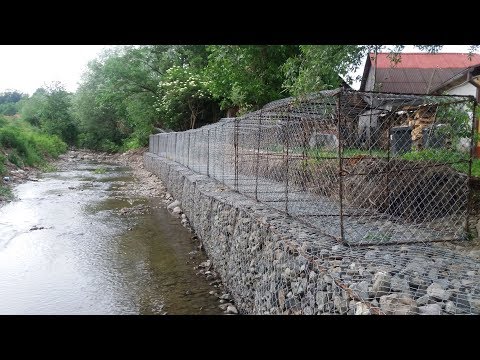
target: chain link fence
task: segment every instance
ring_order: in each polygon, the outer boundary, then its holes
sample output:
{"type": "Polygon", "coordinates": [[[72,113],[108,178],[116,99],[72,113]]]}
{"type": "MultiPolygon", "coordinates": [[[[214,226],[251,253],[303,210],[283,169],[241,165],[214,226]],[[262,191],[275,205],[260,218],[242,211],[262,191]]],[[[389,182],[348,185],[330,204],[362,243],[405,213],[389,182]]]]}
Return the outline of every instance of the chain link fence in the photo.
{"type": "Polygon", "coordinates": [[[472,98],[459,96],[426,96],[360,92],[339,89],[313,94],[303,98],[287,98],[267,104],[260,110],[190,131],[150,135],[149,152],[181,164],[195,172],[206,175],[258,202],[248,206],[267,220],[272,207],[287,216],[269,227],[244,211],[231,212],[231,205],[221,204],[198,208],[203,203],[196,197],[192,222],[208,223],[212,233],[205,243],[206,251],[219,263],[216,268],[239,305],[261,314],[480,314],[480,263],[470,256],[461,255],[450,249],[467,239],[471,197],[469,184],[475,129],[474,115],[476,103],[472,98]],[[238,244],[233,237],[235,233],[246,234],[238,244]]]}
{"type": "Polygon", "coordinates": [[[469,176],[471,171],[474,128],[473,115],[475,103],[471,97],[451,96],[427,96],[358,92],[337,89],[316,94],[303,98],[289,98],[269,103],[260,110],[235,118],[223,119],[218,123],[185,132],[151,135],[150,151],[180,163],[194,171],[209,176],[238,191],[315,227],[345,244],[356,245],[457,240],[467,238],[469,195],[469,176]]]}

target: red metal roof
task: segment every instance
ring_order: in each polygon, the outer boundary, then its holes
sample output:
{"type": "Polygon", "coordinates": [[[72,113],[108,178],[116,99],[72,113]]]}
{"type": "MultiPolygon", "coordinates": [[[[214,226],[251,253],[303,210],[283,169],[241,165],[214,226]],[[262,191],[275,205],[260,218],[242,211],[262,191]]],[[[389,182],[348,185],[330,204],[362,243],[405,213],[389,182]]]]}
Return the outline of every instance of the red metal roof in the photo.
{"type": "MultiPolygon", "coordinates": [[[[377,53],[377,66],[375,86],[376,91],[403,93],[426,94],[439,87],[470,67],[480,65],[480,54],[472,54],[470,60],[467,53],[438,53],[434,54],[424,53],[402,53],[400,61],[396,64],[388,58],[389,53],[377,53]]],[[[370,60],[366,64],[360,90],[373,90],[365,87],[368,74],[375,67],[374,54],[370,53],[370,60]]]]}
{"type": "MultiPolygon", "coordinates": [[[[475,65],[480,64],[480,54],[473,54],[470,60],[467,53],[437,53],[433,54],[425,53],[402,53],[400,62],[396,64],[392,62],[388,57],[389,53],[377,53],[377,68],[414,68],[418,69],[447,68],[466,68],[475,65]]],[[[374,65],[374,55],[372,52],[370,55],[372,63],[374,65]]]]}

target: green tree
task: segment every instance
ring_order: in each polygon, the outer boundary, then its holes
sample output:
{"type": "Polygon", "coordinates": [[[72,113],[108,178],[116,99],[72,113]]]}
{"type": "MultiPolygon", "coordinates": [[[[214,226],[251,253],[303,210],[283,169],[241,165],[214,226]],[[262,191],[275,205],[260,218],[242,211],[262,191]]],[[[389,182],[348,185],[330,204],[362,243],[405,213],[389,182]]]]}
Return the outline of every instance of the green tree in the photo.
{"type": "Polygon", "coordinates": [[[165,124],[170,128],[179,128],[183,129],[188,128],[194,129],[198,116],[205,110],[205,105],[210,99],[210,95],[207,89],[209,82],[206,78],[203,72],[199,72],[188,65],[182,66],[173,66],[167,70],[165,76],[159,83],[159,88],[162,95],[157,104],[157,110],[163,115],[165,124]],[[181,120],[186,120],[185,113],[188,113],[188,125],[181,120]]]}
{"type": "Polygon", "coordinates": [[[158,97],[158,83],[165,69],[164,64],[168,46],[161,46],[128,46],[104,52],[100,58],[90,62],[87,70],[84,74],[75,101],[75,117],[82,134],[80,135],[81,145],[109,150],[119,149],[123,145],[130,147],[144,146],[148,141],[148,136],[159,123],[159,116],[155,109],[154,104],[158,97]]]}
{"type": "Polygon", "coordinates": [[[251,45],[247,46],[229,45],[209,46],[208,65],[206,69],[206,76],[210,80],[208,88],[214,99],[219,101],[222,109],[233,109],[238,108],[242,111],[258,108],[268,102],[284,97],[289,94],[282,89],[283,77],[281,69],[283,65],[289,58],[298,54],[298,46],[287,45],[251,45]]]}
{"type": "Polygon", "coordinates": [[[45,89],[39,88],[28,98],[22,100],[18,103],[20,108],[20,113],[23,119],[24,119],[34,126],[40,127],[40,123],[42,115],[43,110],[45,106],[47,97],[47,93],[45,89]]]}
{"type": "Polygon", "coordinates": [[[54,82],[46,87],[45,101],[40,113],[40,127],[49,134],[57,135],[68,144],[75,144],[77,136],[77,131],[71,112],[71,94],[67,92],[62,84],[58,82],[54,82]]]}
{"type": "MultiPolygon", "coordinates": [[[[284,79],[283,87],[293,94],[298,95],[321,90],[338,87],[343,79],[348,83],[352,83],[355,79],[350,75],[359,69],[368,53],[373,52],[390,52],[389,57],[393,63],[401,61],[401,53],[406,45],[384,46],[386,45],[301,45],[299,54],[288,59],[282,67],[285,80],[284,79]]],[[[420,50],[434,53],[440,50],[444,46],[440,45],[415,45],[420,50]]],[[[477,44],[470,47],[470,53],[473,53],[478,48],[477,44]]]]}
{"type": "Polygon", "coordinates": [[[9,90],[11,91],[7,91],[0,93],[0,104],[11,103],[16,103],[26,96],[26,95],[18,91],[14,90],[9,90]]]}
{"type": "Polygon", "coordinates": [[[12,91],[7,91],[0,94],[0,114],[7,115],[11,116],[17,114],[19,109],[19,104],[21,100],[27,98],[28,96],[18,91],[14,90],[12,91]]]}
{"type": "Polygon", "coordinates": [[[158,98],[156,105],[161,126],[176,130],[183,130],[219,120],[221,112],[217,102],[213,100],[208,89],[210,80],[205,70],[208,63],[208,53],[205,45],[175,45],[169,47],[164,56],[164,66],[165,70],[158,84],[158,98]]]}

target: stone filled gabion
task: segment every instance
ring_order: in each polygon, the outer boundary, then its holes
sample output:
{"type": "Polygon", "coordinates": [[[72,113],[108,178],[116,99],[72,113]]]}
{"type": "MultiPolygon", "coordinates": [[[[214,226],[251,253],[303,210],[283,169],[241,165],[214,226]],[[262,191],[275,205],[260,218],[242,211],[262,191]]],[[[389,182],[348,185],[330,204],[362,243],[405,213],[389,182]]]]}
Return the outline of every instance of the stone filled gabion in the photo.
{"type": "Polygon", "coordinates": [[[339,314],[358,315],[381,314],[401,315],[414,314],[480,314],[480,266],[474,259],[456,254],[433,243],[392,244],[361,247],[343,245],[331,237],[275,209],[253,200],[228,188],[204,175],[200,175],[177,163],[147,152],[144,157],[146,168],[160,177],[173,194],[183,205],[183,210],[190,220],[192,226],[202,240],[207,253],[235,301],[240,312],[244,314],[339,314]]]}
{"type": "Polygon", "coordinates": [[[146,167],[161,177],[179,201],[242,313],[275,314],[477,314],[480,310],[478,261],[459,255],[438,245],[438,241],[467,241],[469,225],[471,154],[463,145],[473,143],[475,132],[472,121],[476,103],[470,97],[372,93],[335,89],[306,96],[275,101],[254,112],[188,131],[151,135],[145,161],[146,167]]]}

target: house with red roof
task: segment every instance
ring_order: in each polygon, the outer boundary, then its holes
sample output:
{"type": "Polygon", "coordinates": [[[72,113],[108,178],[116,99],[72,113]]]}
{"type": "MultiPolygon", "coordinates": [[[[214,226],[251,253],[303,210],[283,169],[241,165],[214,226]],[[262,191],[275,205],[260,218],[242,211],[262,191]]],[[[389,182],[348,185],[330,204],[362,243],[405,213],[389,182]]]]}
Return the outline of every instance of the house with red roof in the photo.
{"type": "MultiPolygon", "coordinates": [[[[359,91],[372,91],[407,94],[436,94],[473,96],[476,100],[480,102],[480,54],[454,53],[402,53],[396,62],[390,53],[378,53],[376,56],[372,52],[367,58],[359,91]]],[[[365,133],[365,138],[369,139],[371,130],[377,126],[378,115],[372,111],[367,111],[360,116],[359,127],[359,134],[365,133]]],[[[424,125],[417,121],[412,132],[412,139],[421,138],[421,132],[424,125]]],[[[464,151],[468,151],[469,138],[461,139],[464,151]]],[[[476,146],[475,153],[476,157],[480,157],[480,141],[476,146]]],[[[394,107],[394,103],[385,106],[394,107]]],[[[480,133],[480,121],[477,129],[480,133]]]]}
{"type": "Polygon", "coordinates": [[[375,91],[414,94],[438,94],[442,93],[456,95],[471,95],[480,101],[480,54],[454,53],[402,53],[399,62],[392,61],[390,53],[378,53],[376,57],[372,52],[367,58],[359,91],[375,91]]]}

